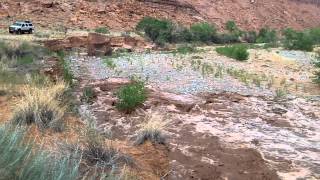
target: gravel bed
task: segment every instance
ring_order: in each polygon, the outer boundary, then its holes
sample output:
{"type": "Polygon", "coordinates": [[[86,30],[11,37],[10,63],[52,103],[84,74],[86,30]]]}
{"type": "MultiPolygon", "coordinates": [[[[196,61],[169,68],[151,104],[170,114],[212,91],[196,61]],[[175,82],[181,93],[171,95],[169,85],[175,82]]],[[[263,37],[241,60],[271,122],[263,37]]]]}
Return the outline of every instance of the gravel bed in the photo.
{"type": "Polygon", "coordinates": [[[279,55],[294,61],[297,61],[302,64],[310,65],[314,59],[314,54],[312,53],[300,51],[286,50],[282,50],[278,52],[279,55]]]}
{"type": "Polygon", "coordinates": [[[178,93],[181,94],[195,94],[203,92],[234,92],[246,95],[251,95],[272,96],[273,92],[263,88],[252,86],[248,86],[231,77],[226,75],[221,78],[216,78],[212,76],[203,76],[200,70],[194,70],[188,63],[187,56],[175,56],[174,54],[156,53],[149,53],[145,54],[132,54],[106,60],[112,62],[115,66],[115,68],[108,67],[105,59],[97,57],[77,56],[70,56],[69,58],[71,69],[76,77],[86,77],[92,79],[102,79],[114,77],[122,77],[126,78],[134,76],[144,79],[151,85],[165,91],[178,93]],[[185,64],[179,68],[175,67],[176,63],[185,64]]]}

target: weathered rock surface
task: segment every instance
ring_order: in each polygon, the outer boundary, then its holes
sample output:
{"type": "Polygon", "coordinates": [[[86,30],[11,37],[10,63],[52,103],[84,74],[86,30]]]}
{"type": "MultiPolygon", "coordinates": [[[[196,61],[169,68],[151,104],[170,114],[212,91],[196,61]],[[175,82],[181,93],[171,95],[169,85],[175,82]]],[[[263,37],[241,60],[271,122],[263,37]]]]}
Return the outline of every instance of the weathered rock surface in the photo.
{"type": "Polygon", "coordinates": [[[313,0],[258,0],[254,1],[246,0],[221,0],[217,1],[209,0],[124,0],[110,0],[106,3],[105,1],[67,0],[30,0],[26,1],[16,0],[1,0],[2,7],[6,7],[5,11],[0,10],[0,24],[9,16],[15,19],[29,19],[34,21],[36,25],[47,27],[50,23],[50,27],[55,26],[63,25],[69,27],[78,27],[92,29],[102,26],[107,26],[113,29],[122,30],[132,30],[135,26],[143,17],[148,16],[172,19],[177,22],[187,25],[201,21],[208,21],[215,24],[220,28],[224,28],[225,23],[229,20],[234,20],[241,28],[246,30],[259,29],[265,26],[281,29],[289,27],[300,29],[308,27],[320,26],[320,17],[319,12],[320,10],[319,1],[313,0]],[[59,19],[59,25],[57,23],[59,19]]]}
{"type": "Polygon", "coordinates": [[[88,46],[87,48],[89,57],[90,56],[102,56],[111,55],[112,51],[110,38],[104,35],[96,33],[89,33],[88,38],[88,46]]]}

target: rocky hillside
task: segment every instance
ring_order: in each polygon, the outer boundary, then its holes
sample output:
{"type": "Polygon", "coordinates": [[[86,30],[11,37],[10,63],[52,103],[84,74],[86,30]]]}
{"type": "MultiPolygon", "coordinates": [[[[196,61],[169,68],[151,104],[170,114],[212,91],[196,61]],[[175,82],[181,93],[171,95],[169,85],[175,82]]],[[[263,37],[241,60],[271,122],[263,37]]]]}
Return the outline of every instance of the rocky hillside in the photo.
{"type": "Polygon", "coordinates": [[[258,29],[263,26],[269,26],[275,28],[291,27],[299,29],[316,26],[320,26],[320,8],[318,0],[30,0],[26,1],[18,0],[2,0],[0,3],[0,27],[5,27],[9,22],[21,19],[28,19],[32,20],[37,24],[46,27],[50,24],[52,26],[61,26],[91,28],[106,25],[114,29],[128,30],[132,29],[139,20],[145,16],[151,16],[172,19],[180,23],[188,25],[195,22],[205,20],[214,23],[221,28],[226,21],[230,20],[234,20],[244,29],[258,29]]]}

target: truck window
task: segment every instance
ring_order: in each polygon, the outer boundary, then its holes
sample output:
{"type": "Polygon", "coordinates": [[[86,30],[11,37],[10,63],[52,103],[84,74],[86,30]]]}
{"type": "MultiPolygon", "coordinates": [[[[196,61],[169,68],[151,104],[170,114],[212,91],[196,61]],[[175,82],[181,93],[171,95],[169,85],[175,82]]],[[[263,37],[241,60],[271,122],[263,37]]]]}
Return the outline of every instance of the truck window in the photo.
{"type": "Polygon", "coordinates": [[[24,23],[23,25],[22,23],[22,27],[25,27],[24,23]]]}

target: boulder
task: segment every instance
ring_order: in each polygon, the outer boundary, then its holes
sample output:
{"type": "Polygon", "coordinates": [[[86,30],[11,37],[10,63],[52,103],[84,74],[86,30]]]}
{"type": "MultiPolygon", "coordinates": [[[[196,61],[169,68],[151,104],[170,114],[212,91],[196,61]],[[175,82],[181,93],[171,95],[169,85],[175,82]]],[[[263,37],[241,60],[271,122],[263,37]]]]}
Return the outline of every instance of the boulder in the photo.
{"type": "Polygon", "coordinates": [[[87,37],[85,36],[75,36],[73,37],[69,37],[65,39],[61,39],[49,40],[45,42],[45,47],[53,51],[66,50],[73,48],[87,47],[87,37]]]}
{"type": "Polygon", "coordinates": [[[100,56],[111,55],[112,53],[111,43],[110,38],[104,35],[96,33],[89,33],[88,38],[88,47],[87,45],[88,55],[91,56],[100,56]]]}
{"type": "Polygon", "coordinates": [[[159,103],[173,104],[174,105],[183,111],[189,112],[195,105],[202,105],[206,102],[201,98],[193,95],[184,95],[166,92],[160,91],[156,89],[150,88],[148,88],[148,96],[151,101],[159,103]]]}
{"type": "Polygon", "coordinates": [[[69,42],[63,39],[54,39],[56,40],[51,40],[45,41],[44,46],[50,50],[53,51],[65,50],[69,48],[70,46],[70,44],[68,43],[69,42]]]}

